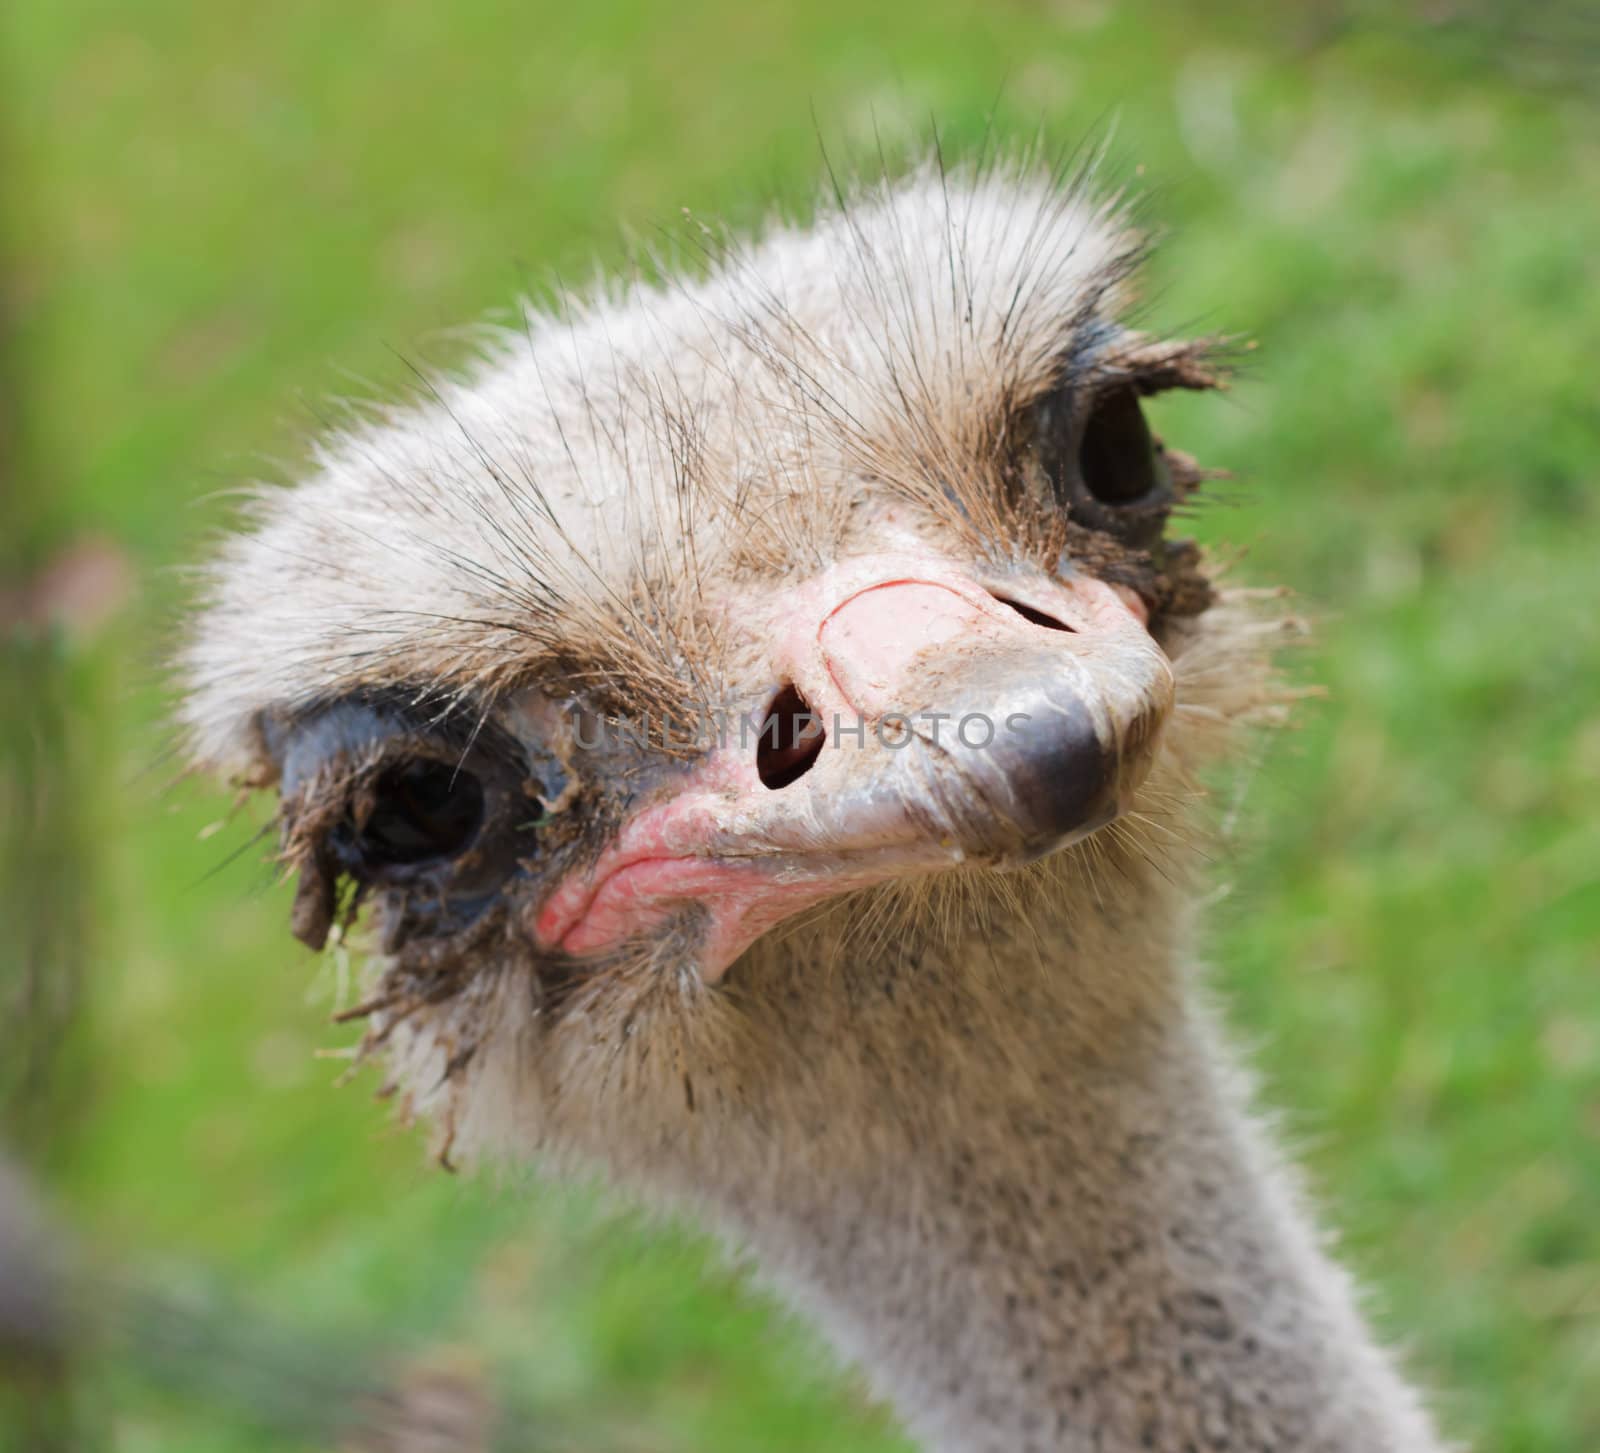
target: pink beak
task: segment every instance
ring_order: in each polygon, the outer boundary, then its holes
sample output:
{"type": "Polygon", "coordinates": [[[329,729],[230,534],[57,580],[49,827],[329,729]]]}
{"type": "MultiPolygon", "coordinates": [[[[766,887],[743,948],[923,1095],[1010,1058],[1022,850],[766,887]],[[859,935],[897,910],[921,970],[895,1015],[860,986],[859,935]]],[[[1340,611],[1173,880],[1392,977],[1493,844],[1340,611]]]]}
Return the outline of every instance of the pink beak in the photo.
{"type": "Polygon", "coordinates": [[[688,912],[702,920],[700,973],[712,982],[765,930],[814,903],[895,877],[964,865],[1015,866],[1066,846],[1114,819],[1143,780],[1174,696],[1171,670],[1133,594],[1088,577],[1013,576],[992,587],[950,563],[921,554],[856,558],[789,590],[746,604],[737,617],[754,642],[770,642],[771,674],[784,685],[763,702],[766,712],[717,720],[718,742],[701,761],[637,810],[593,868],[559,882],[530,925],[540,946],[579,956],[606,954],[688,912]]]}

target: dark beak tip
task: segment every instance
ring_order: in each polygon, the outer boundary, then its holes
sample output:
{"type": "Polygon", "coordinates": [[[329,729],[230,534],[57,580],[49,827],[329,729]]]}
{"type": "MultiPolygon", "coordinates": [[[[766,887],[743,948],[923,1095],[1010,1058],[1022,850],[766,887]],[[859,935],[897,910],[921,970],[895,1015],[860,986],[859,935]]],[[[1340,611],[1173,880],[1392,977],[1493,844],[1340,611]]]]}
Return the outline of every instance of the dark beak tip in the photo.
{"type": "Polygon", "coordinates": [[[1118,755],[1115,748],[1102,742],[1086,709],[1076,701],[1064,716],[1053,715],[1046,728],[1017,733],[1000,762],[1014,804],[1016,826],[1030,858],[1044,855],[1068,840],[1080,837],[1113,819],[1118,807],[1118,755]]]}

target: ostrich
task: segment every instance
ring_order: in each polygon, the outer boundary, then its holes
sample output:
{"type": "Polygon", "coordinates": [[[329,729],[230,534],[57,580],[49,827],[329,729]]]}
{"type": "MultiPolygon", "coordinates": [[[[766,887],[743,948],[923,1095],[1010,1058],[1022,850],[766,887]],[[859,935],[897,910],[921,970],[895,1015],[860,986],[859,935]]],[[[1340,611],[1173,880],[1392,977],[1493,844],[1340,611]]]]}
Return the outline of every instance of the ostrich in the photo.
{"type": "Polygon", "coordinates": [[[1420,1400],[1373,1337],[1262,1124],[1195,968],[1196,771],[1282,705],[1267,657],[1284,623],[1269,594],[1218,585],[1203,553],[1166,526],[1208,472],[1149,432],[1142,399],[1223,382],[1219,344],[1149,336],[1129,321],[1142,246],[1123,204],[1078,175],[1028,159],[951,169],[938,162],[837,192],[808,226],[774,222],[752,240],[692,227],[702,258],[525,313],[464,377],[429,377],[405,404],[355,417],[322,442],[308,478],[257,498],[251,523],[220,548],[182,655],[183,723],[193,761],[247,789],[276,789],[283,862],[297,874],[292,932],[313,949],[370,919],[370,982],[353,1016],[405,1112],[434,1124],[440,1159],[525,1160],[589,1174],[709,1226],[864,1373],[928,1449],[1368,1452],[1441,1448],[1420,1400]]]}

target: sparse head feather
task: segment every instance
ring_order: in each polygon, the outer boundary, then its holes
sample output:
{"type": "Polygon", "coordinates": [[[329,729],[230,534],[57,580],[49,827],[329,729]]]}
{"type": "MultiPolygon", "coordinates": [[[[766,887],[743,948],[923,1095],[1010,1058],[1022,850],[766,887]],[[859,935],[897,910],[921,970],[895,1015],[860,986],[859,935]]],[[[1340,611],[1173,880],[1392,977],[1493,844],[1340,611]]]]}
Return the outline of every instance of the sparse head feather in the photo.
{"type": "Polygon", "coordinates": [[[264,707],[293,707],[363,686],[424,683],[443,692],[470,691],[556,667],[619,676],[636,695],[680,680],[686,661],[706,671],[715,645],[699,633],[695,591],[715,571],[791,573],[830,558],[864,482],[925,502],[987,537],[985,548],[1014,549],[1015,521],[1001,518],[981,467],[1017,408],[1057,381],[1087,349],[1140,348],[1116,320],[1139,247],[1113,206],[1020,163],[946,176],[932,166],[825,208],[810,226],[776,226],[755,243],[721,243],[704,278],[634,283],[600,295],[567,298],[493,338],[483,362],[459,378],[429,377],[419,397],[323,441],[310,479],[256,499],[251,530],[232,539],[210,568],[204,607],[180,662],[187,689],[182,715],[197,761],[228,774],[260,771],[254,723],[264,707]]]}

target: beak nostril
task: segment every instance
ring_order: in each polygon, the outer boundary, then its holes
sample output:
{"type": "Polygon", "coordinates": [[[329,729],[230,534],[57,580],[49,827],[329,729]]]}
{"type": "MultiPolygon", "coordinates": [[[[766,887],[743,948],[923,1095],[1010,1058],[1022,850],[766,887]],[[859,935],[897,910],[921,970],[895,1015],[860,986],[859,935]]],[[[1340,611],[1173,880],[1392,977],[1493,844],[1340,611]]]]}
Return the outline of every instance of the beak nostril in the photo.
{"type": "Polygon", "coordinates": [[[1032,624],[1051,630],[1074,632],[1074,628],[1066,623],[1036,608],[998,594],[991,592],[992,597],[1032,624]]]}
{"type": "Polygon", "coordinates": [[[762,784],[770,790],[777,790],[790,785],[809,770],[822,750],[826,736],[822,724],[793,683],[782,688],[772,702],[758,734],[757,771],[762,784]]]}

